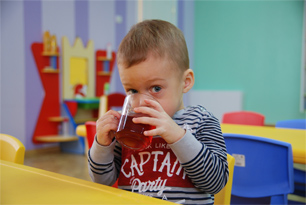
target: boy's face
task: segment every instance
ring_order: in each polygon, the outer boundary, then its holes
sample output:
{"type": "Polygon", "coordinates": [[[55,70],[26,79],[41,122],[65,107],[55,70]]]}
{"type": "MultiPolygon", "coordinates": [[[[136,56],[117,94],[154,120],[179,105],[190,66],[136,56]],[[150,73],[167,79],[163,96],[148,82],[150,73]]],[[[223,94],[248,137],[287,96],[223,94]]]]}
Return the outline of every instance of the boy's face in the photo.
{"type": "Polygon", "coordinates": [[[175,64],[169,61],[165,58],[157,58],[150,55],[145,61],[127,68],[123,67],[122,65],[118,65],[119,69],[119,74],[124,88],[127,94],[136,93],[141,93],[153,96],[161,105],[166,113],[171,117],[179,110],[184,108],[183,100],[184,86],[185,86],[184,75],[179,69],[175,67],[175,64]]]}

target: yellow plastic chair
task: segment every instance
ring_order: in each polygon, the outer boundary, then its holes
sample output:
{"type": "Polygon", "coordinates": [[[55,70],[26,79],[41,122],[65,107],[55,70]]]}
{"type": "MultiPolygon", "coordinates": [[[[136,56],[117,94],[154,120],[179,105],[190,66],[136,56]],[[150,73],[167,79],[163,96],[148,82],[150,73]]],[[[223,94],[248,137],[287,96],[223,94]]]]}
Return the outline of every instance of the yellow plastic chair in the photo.
{"type": "Polygon", "coordinates": [[[233,179],[233,175],[234,169],[235,159],[231,155],[227,154],[227,158],[229,171],[229,176],[228,181],[225,187],[217,194],[215,196],[214,204],[218,205],[223,204],[223,205],[227,204],[229,205],[231,200],[231,195],[233,179]]]}
{"type": "Polygon", "coordinates": [[[0,133],[0,159],[3,160],[12,162],[20,164],[23,164],[24,162],[25,148],[23,144],[16,138],[10,135],[0,133]]]}

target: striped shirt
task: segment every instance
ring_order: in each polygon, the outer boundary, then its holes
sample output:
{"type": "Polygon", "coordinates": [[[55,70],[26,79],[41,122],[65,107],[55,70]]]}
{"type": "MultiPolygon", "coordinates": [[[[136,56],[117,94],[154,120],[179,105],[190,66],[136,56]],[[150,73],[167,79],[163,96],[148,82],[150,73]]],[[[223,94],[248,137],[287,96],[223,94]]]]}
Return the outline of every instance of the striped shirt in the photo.
{"type": "Polygon", "coordinates": [[[166,144],[164,140],[158,136],[154,137],[151,146],[147,149],[137,152],[132,152],[127,149],[121,147],[119,143],[115,141],[109,146],[101,146],[95,141],[88,154],[89,170],[90,175],[93,181],[107,185],[112,185],[119,177],[119,188],[130,191],[182,204],[214,204],[214,194],[218,193],[226,184],[228,179],[228,169],[226,149],[219,122],[211,113],[201,106],[191,106],[179,111],[173,116],[173,120],[180,126],[186,130],[186,133],[182,139],[172,144],[166,144]]]}

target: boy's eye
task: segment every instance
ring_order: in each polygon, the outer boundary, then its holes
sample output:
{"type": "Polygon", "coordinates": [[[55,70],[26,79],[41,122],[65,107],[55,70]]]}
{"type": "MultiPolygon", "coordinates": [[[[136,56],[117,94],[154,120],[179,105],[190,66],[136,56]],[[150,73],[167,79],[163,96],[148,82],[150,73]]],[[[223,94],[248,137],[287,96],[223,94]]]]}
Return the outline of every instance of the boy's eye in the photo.
{"type": "Polygon", "coordinates": [[[129,92],[127,93],[131,94],[138,93],[138,91],[134,89],[131,89],[127,91],[129,92]]]}
{"type": "Polygon", "coordinates": [[[158,86],[154,86],[152,89],[152,91],[156,93],[157,93],[158,91],[159,93],[162,88],[158,86]]]}

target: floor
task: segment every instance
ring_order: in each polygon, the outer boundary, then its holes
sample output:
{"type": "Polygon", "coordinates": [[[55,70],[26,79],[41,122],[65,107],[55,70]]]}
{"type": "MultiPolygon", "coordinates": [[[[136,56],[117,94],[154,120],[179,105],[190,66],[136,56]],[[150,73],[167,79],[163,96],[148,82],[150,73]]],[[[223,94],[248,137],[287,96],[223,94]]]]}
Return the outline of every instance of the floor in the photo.
{"type": "Polygon", "coordinates": [[[26,151],[24,163],[25,165],[61,174],[86,180],[91,181],[89,174],[88,175],[87,159],[85,155],[76,154],[62,153],[58,147],[53,147],[55,148],[50,148],[42,150],[26,151]]]}

